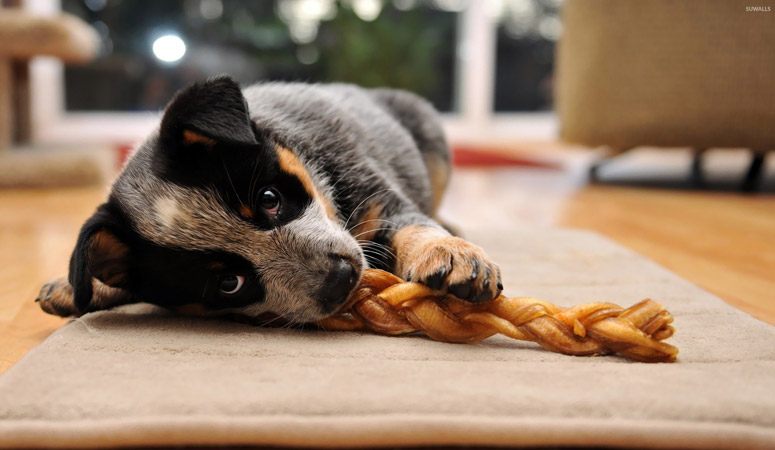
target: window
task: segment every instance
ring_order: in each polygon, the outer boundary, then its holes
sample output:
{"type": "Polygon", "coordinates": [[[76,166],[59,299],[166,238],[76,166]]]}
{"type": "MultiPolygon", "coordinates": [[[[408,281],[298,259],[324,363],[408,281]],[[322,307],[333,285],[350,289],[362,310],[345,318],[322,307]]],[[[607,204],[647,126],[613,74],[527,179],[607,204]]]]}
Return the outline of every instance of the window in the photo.
{"type": "Polygon", "coordinates": [[[524,0],[505,2],[498,13],[494,107],[495,111],[544,111],[552,109],[552,100],[555,44],[562,30],[562,25],[559,15],[560,2],[556,0],[524,0]]]}
{"type": "Polygon", "coordinates": [[[321,82],[340,81],[370,86],[389,86],[411,90],[429,99],[444,115],[445,128],[453,142],[484,143],[552,139],[556,134],[556,122],[551,112],[554,45],[562,29],[559,19],[560,0],[170,0],[139,3],[125,0],[27,0],[27,8],[52,15],[61,9],[81,17],[98,31],[104,48],[98,58],[88,65],[63,67],[58,62],[41,58],[32,64],[34,139],[46,143],[131,143],[143,137],[157,124],[159,111],[179,87],[211,75],[228,73],[244,84],[265,80],[321,82]]]}
{"type": "Polygon", "coordinates": [[[429,99],[441,111],[453,111],[454,74],[457,13],[432,2],[361,0],[344,1],[316,0],[243,1],[237,0],[173,0],[139,3],[117,0],[63,0],[62,8],[92,24],[101,35],[103,52],[95,61],[85,66],[67,67],[65,71],[65,103],[67,111],[143,111],[161,109],[176,90],[194,81],[221,73],[228,73],[244,84],[265,80],[326,82],[335,81],[350,82],[365,86],[389,86],[413,91],[429,99]]]}

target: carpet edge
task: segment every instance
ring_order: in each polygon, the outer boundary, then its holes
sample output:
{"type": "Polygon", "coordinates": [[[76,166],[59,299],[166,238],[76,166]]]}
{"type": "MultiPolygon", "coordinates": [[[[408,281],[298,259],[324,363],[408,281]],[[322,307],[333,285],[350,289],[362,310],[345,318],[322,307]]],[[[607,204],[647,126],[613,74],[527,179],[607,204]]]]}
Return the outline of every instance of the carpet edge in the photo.
{"type": "Polygon", "coordinates": [[[437,415],[406,415],[338,416],[334,417],[292,416],[217,417],[195,418],[173,417],[151,417],[129,420],[78,421],[54,423],[50,422],[20,421],[0,423],[0,447],[27,448],[81,448],[182,445],[257,445],[333,447],[455,445],[533,446],[542,445],[620,446],[646,448],[688,448],[767,449],[775,447],[775,429],[752,425],[709,422],[681,422],[657,420],[522,418],[437,415]]]}

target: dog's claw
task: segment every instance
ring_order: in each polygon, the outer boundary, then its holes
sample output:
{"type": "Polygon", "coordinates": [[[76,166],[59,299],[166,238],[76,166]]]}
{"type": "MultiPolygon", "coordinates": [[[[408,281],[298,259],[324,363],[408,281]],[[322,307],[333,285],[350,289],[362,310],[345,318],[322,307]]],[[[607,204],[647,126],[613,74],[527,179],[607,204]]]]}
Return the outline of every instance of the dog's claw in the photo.
{"type": "Polygon", "coordinates": [[[459,284],[451,285],[448,291],[458,298],[468,300],[471,296],[472,289],[470,283],[461,283],[459,284]]]}
{"type": "Polygon", "coordinates": [[[427,278],[424,283],[425,284],[432,289],[436,290],[440,290],[443,286],[447,275],[449,271],[449,267],[444,267],[438,271],[427,278]]]}

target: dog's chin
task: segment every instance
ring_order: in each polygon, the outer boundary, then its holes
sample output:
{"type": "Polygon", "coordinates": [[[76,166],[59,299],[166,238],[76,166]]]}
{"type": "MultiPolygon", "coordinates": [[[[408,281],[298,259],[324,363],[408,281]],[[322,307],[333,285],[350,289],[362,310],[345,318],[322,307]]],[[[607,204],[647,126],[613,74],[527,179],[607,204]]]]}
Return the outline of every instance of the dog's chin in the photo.
{"type": "Polygon", "coordinates": [[[316,302],[306,307],[303,307],[297,310],[285,312],[281,315],[289,322],[300,324],[310,323],[314,323],[319,321],[336,315],[348,308],[351,304],[351,302],[342,300],[342,303],[333,308],[326,308],[316,302]]]}
{"type": "Polygon", "coordinates": [[[331,315],[331,312],[326,312],[321,304],[313,298],[303,294],[299,293],[292,296],[282,296],[285,301],[271,301],[245,308],[240,313],[248,316],[252,316],[268,314],[278,318],[278,322],[282,322],[288,324],[300,324],[313,323],[323,319],[331,315]],[[294,301],[288,301],[291,297],[294,301]]]}
{"type": "Polygon", "coordinates": [[[329,316],[330,315],[325,313],[318,309],[311,308],[308,310],[303,310],[285,313],[281,315],[288,323],[299,324],[308,324],[317,322],[329,316]]]}
{"type": "Polygon", "coordinates": [[[338,314],[352,306],[352,301],[354,288],[339,303],[333,306],[325,306],[315,299],[308,297],[305,302],[296,303],[296,308],[290,310],[286,310],[281,313],[276,313],[284,318],[287,322],[299,324],[314,323],[338,314]]]}

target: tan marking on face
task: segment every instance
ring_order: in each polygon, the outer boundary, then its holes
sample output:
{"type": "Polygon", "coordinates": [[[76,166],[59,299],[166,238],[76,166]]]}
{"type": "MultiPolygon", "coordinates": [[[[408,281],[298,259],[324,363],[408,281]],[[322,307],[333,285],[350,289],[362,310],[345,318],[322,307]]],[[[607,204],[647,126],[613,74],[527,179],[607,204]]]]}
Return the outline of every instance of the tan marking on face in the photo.
{"type": "Polygon", "coordinates": [[[117,286],[126,282],[128,268],[127,262],[129,247],[108,231],[104,230],[100,230],[93,234],[90,243],[89,256],[91,269],[95,277],[99,278],[102,282],[110,286],[117,286]]]}
{"type": "Polygon", "coordinates": [[[383,205],[378,202],[371,202],[368,206],[364,214],[359,217],[359,221],[355,227],[351,230],[351,234],[358,240],[372,240],[380,229],[383,222],[380,220],[383,209],[383,205]]]}
{"type": "Polygon", "coordinates": [[[242,204],[239,208],[239,212],[242,217],[246,219],[250,219],[254,218],[254,211],[246,205],[242,204]]]}
{"type": "Polygon", "coordinates": [[[307,192],[314,200],[322,205],[327,215],[330,219],[335,220],[337,216],[336,211],[331,200],[322,195],[316,187],[311,176],[299,158],[290,150],[284,147],[277,146],[276,149],[281,170],[298,178],[307,192]]]}
{"type": "Polygon", "coordinates": [[[213,146],[217,143],[215,140],[195,132],[190,130],[184,130],[183,135],[183,139],[184,143],[188,145],[195,144],[202,144],[208,146],[213,146]]]}

